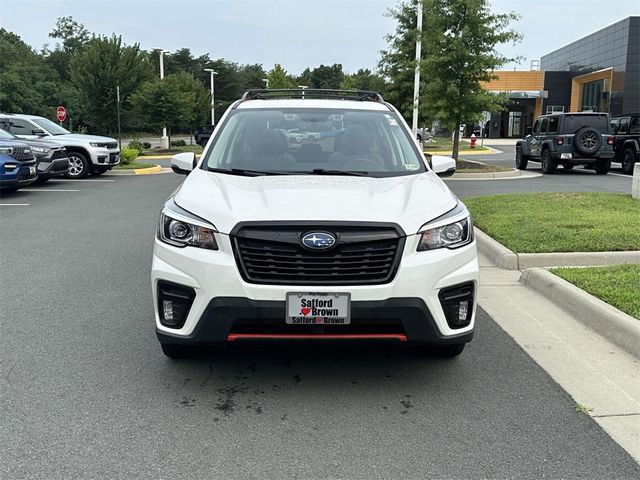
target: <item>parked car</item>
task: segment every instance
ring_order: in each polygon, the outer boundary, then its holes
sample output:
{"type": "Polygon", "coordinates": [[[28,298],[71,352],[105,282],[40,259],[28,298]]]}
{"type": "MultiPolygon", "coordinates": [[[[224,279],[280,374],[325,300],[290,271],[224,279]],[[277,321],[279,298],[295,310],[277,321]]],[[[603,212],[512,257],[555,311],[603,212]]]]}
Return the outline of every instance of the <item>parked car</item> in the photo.
{"type": "Polygon", "coordinates": [[[624,173],[629,175],[633,174],[634,164],[640,161],[640,113],[625,115],[611,119],[612,132],[615,137],[614,142],[615,162],[620,162],[624,173]]]}
{"type": "Polygon", "coordinates": [[[19,114],[0,114],[0,123],[6,126],[5,130],[23,139],[32,139],[45,138],[66,148],[69,167],[66,176],[70,178],[82,178],[91,173],[99,175],[111,169],[120,162],[118,143],[115,139],[108,137],[79,134],[74,134],[55,123],[43,117],[19,114]]]}
{"type": "Polygon", "coordinates": [[[66,149],[56,143],[41,139],[33,140],[23,140],[0,128],[0,139],[5,140],[14,140],[30,146],[37,162],[37,182],[44,182],[51,178],[63,176],[68,172],[68,161],[66,149]]]}
{"type": "Polygon", "coordinates": [[[563,169],[570,170],[576,165],[593,166],[597,174],[605,174],[609,172],[614,154],[613,146],[615,138],[610,134],[609,117],[607,113],[588,112],[547,114],[537,118],[533,127],[526,127],[526,135],[524,139],[516,143],[516,169],[525,170],[529,161],[541,162],[543,173],[549,174],[554,172],[558,165],[563,165],[563,169]]]}
{"type": "Polygon", "coordinates": [[[214,125],[204,125],[199,127],[195,130],[194,136],[196,143],[201,146],[204,147],[208,141],[214,129],[214,125]]]}
{"type": "Polygon", "coordinates": [[[433,155],[430,168],[399,111],[375,92],[337,92],[329,90],[304,90],[314,101],[303,100],[300,88],[286,92],[248,91],[227,110],[199,160],[190,152],[173,156],[172,170],[188,175],[182,185],[163,205],[155,241],[151,273],[157,336],[167,357],[185,356],[199,346],[251,340],[376,340],[405,342],[444,356],[457,356],[473,336],[479,273],[475,240],[469,211],[437,175],[451,175],[455,170],[455,159],[433,155]],[[281,126],[304,129],[304,123],[321,123],[334,113],[343,116],[345,129],[335,136],[302,145],[317,146],[313,155],[287,142],[281,126]]]}
{"type": "Polygon", "coordinates": [[[14,191],[22,187],[29,185],[35,181],[37,177],[36,161],[30,147],[24,143],[11,139],[6,139],[0,138],[0,189],[4,191],[14,191]]]}

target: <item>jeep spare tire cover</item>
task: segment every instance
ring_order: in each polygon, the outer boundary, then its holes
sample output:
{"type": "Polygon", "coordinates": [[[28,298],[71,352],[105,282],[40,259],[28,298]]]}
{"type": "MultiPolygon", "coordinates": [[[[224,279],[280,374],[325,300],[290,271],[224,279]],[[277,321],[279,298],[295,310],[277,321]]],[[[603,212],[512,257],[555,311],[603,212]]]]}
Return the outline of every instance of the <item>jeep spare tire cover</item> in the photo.
{"type": "Polygon", "coordinates": [[[596,153],[600,147],[602,142],[600,132],[594,128],[586,127],[581,129],[575,134],[574,141],[574,147],[577,152],[584,155],[592,155],[596,153]]]}

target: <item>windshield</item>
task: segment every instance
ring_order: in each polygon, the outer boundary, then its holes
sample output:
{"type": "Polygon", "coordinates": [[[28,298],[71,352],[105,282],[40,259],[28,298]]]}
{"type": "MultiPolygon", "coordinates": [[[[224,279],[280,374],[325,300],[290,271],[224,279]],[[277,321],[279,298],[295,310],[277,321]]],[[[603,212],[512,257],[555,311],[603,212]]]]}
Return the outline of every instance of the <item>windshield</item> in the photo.
{"type": "Polygon", "coordinates": [[[59,135],[67,134],[72,133],[64,128],[49,120],[45,118],[32,118],[31,120],[35,123],[41,127],[51,135],[59,135]]]}
{"type": "Polygon", "coordinates": [[[0,128],[0,139],[11,140],[15,140],[17,137],[14,136],[8,132],[0,128]]]}
{"type": "Polygon", "coordinates": [[[398,176],[424,172],[425,168],[422,158],[398,116],[392,111],[370,111],[326,109],[257,109],[253,110],[235,110],[230,114],[211,148],[207,152],[201,168],[224,173],[249,174],[295,174],[364,175],[374,177],[398,176]]]}

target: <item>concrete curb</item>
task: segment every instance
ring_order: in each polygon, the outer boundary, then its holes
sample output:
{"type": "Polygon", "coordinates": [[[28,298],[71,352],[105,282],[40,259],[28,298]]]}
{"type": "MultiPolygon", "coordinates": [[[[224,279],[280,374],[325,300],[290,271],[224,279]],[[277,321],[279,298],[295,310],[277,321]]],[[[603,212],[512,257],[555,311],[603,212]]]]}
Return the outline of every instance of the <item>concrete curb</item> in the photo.
{"type": "Polygon", "coordinates": [[[528,253],[515,253],[476,227],[474,227],[479,251],[487,256],[497,268],[512,270],[524,270],[529,268],[542,267],[593,266],[602,266],[640,263],[640,251],[589,252],[528,253]]]}
{"type": "Polygon", "coordinates": [[[517,177],[521,176],[521,172],[516,169],[504,172],[497,172],[475,173],[466,173],[462,170],[457,170],[453,176],[457,178],[481,179],[500,178],[508,178],[517,177]]]}
{"type": "Polygon", "coordinates": [[[137,157],[137,160],[148,160],[146,161],[153,160],[170,160],[172,157],[172,155],[151,155],[147,156],[141,156],[137,157]]]}
{"type": "Polygon", "coordinates": [[[108,174],[117,175],[143,175],[152,174],[165,173],[170,170],[159,165],[155,165],[152,167],[137,169],[132,169],[116,170],[112,169],[108,174]]]}
{"type": "Polygon", "coordinates": [[[520,277],[520,282],[543,295],[580,322],[587,326],[610,342],[615,344],[637,358],[640,358],[640,321],[623,312],[548,271],[540,268],[532,268],[524,271],[520,277]]]}

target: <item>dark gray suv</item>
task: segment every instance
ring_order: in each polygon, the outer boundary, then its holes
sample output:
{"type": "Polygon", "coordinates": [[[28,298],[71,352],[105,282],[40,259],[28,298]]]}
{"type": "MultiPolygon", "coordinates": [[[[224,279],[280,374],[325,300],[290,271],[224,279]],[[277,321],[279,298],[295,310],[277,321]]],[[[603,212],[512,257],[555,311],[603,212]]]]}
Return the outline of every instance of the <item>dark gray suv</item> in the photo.
{"type": "Polygon", "coordinates": [[[541,163],[543,173],[549,174],[554,172],[559,164],[565,169],[570,170],[576,165],[582,165],[594,168],[597,174],[607,174],[611,166],[611,161],[614,155],[614,138],[610,133],[609,117],[608,113],[588,112],[578,113],[559,113],[538,117],[532,128],[528,126],[526,138],[516,143],[516,169],[525,170],[529,161],[536,161],[541,163]]]}

